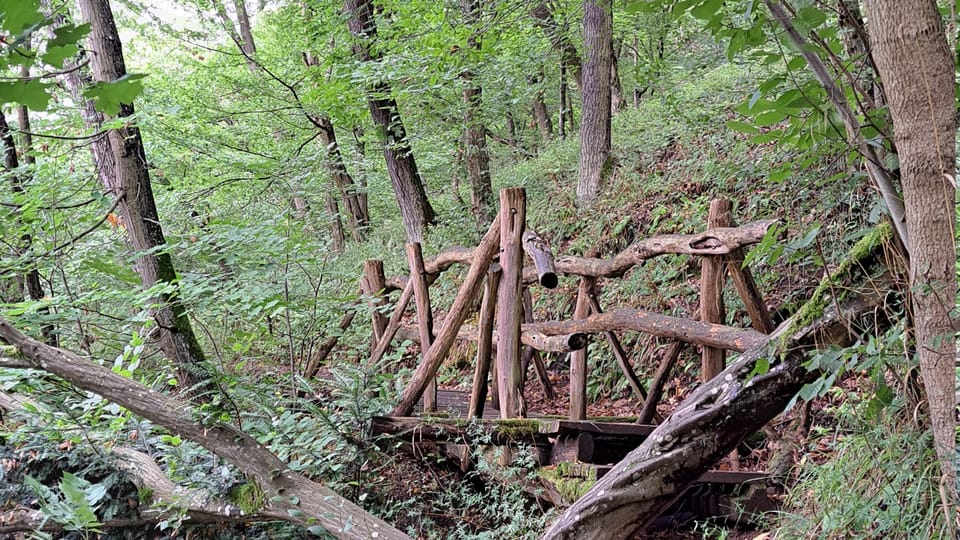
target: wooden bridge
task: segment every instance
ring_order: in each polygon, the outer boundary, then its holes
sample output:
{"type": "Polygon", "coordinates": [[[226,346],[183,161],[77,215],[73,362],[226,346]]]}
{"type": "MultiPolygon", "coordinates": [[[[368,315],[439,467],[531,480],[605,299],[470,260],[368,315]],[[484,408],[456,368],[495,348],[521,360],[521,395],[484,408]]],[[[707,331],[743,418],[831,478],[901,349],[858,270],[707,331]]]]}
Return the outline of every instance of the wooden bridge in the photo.
{"type": "MultiPolygon", "coordinates": [[[[745,248],[761,241],[777,221],[768,219],[735,226],[729,201],[712,201],[707,231],[690,235],[662,235],[638,241],[610,259],[589,252],[586,257],[553,257],[549,244],[526,226],[526,199],[522,187],[501,190],[499,214],[475,249],[452,248],[425,262],[419,243],[406,245],[410,274],[386,279],[381,261],[366,261],[361,287],[372,308],[371,366],[379,361],[397,337],[420,342],[421,361],[391,415],[373,419],[374,433],[396,435],[411,445],[425,445],[459,458],[467,468],[472,457],[464,450],[479,434],[506,451],[520,443],[532,447],[545,472],[543,489],[555,504],[565,505],[641,443],[657,426],[657,402],[685,343],[702,347],[702,376],[705,381],[724,369],[726,350],[743,351],[764,341],[774,326],[748,268],[743,266],[745,248]],[[618,278],[650,258],[666,254],[685,254],[702,258],[700,311],[692,318],[679,318],[623,307],[604,312],[597,298],[597,280],[618,278]],[[586,416],[589,340],[593,335],[603,335],[631,387],[643,404],[632,419],[588,420],[586,416]],[[541,356],[541,352],[570,352],[569,412],[566,418],[549,418],[528,414],[522,390],[529,363],[534,365],[537,378],[548,398],[554,393],[541,356]],[[649,390],[637,378],[616,332],[640,332],[675,340],[662,359],[649,390]],[[555,288],[561,274],[579,279],[573,319],[561,321],[534,321],[530,287],[555,288]],[[473,383],[469,393],[437,389],[434,377],[456,340],[469,340],[477,343],[473,383]],[[470,266],[453,302],[435,330],[428,287],[455,263],[470,266]],[[724,324],[723,284],[729,274],[751,318],[753,328],[735,328],[724,324]],[[415,299],[417,327],[402,326],[404,313],[411,299],[415,299]],[[478,295],[481,299],[477,326],[464,326],[478,295]],[[401,291],[389,318],[383,314],[387,293],[401,291]],[[525,268],[524,253],[534,264],[525,268]]],[[[764,474],[715,471],[706,474],[678,504],[677,512],[691,511],[697,515],[722,515],[735,498],[740,505],[762,509],[770,503],[755,486],[763,486],[764,474]]],[[[304,374],[312,377],[336,342],[333,337],[308,364],[304,374]]],[[[342,320],[341,329],[352,323],[353,311],[342,320]]]]}

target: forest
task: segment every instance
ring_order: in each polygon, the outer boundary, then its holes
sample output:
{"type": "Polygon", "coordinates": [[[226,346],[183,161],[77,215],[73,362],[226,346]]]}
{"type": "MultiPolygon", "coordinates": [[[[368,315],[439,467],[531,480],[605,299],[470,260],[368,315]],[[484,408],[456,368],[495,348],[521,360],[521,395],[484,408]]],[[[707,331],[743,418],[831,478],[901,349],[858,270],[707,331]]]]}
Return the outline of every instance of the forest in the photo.
{"type": "Polygon", "coordinates": [[[960,372],[956,170],[959,90],[956,2],[930,0],[0,0],[0,513],[0,539],[278,538],[783,539],[957,539],[958,387],[960,372]]]}

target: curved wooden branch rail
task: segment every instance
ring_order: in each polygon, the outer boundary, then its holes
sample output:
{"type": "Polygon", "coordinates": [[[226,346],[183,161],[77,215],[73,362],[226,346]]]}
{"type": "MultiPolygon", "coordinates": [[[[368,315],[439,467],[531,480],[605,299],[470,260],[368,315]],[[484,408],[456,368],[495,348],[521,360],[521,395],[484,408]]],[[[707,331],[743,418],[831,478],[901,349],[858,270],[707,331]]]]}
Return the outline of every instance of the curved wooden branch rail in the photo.
{"type": "MultiPolygon", "coordinates": [[[[682,254],[702,256],[725,256],[740,248],[758,243],[763,239],[769,230],[778,220],[753,221],[738,227],[724,227],[708,229],[700,234],[682,235],[678,234],[660,235],[638,241],[610,259],[568,256],[555,259],[556,271],[565,275],[573,275],[610,278],[623,276],[627,271],[649,259],[666,254],[682,254]]],[[[537,273],[535,268],[524,268],[524,283],[532,283],[537,281],[537,273]]]]}
{"type": "MultiPolygon", "coordinates": [[[[724,256],[732,253],[737,249],[759,243],[779,219],[750,222],[737,227],[725,227],[708,229],[701,233],[685,235],[673,234],[656,236],[636,242],[611,259],[568,256],[554,260],[555,270],[558,274],[597,277],[620,277],[633,267],[641,264],[648,259],[667,254],[682,254],[702,256],[724,256]]],[[[425,269],[431,282],[441,273],[455,264],[467,264],[473,260],[475,250],[461,247],[454,247],[440,253],[425,263],[425,269]]],[[[386,279],[386,292],[404,289],[408,276],[394,276],[386,279]]],[[[539,282],[540,274],[535,266],[524,268],[523,279],[525,284],[539,282]]]]}
{"type": "Polygon", "coordinates": [[[548,335],[562,335],[578,333],[594,334],[612,330],[631,330],[701,345],[743,352],[766,341],[768,337],[754,330],[736,328],[724,325],[699,322],[694,320],[663,315],[627,308],[621,308],[604,313],[592,315],[584,319],[541,322],[522,326],[523,333],[536,332],[548,335]]]}

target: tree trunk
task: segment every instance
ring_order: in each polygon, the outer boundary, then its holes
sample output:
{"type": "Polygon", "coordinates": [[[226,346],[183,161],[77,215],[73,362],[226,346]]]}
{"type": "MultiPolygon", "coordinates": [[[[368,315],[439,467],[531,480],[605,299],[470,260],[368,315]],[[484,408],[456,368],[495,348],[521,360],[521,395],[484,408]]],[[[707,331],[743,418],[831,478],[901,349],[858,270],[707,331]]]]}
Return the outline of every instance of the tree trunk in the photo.
{"type": "MultiPolygon", "coordinates": [[[[635,450],[620,462],[556,520],[541,539],[613,540],[633,538],[664,511],[694,482],[720,459],[736,448],[740,441],[778,415],[801,388],[820,374],[804,369],[807,353],[829,344],[846,345],[857,339],[854,329],[874,324],[886,327],[890,322],[881,316],[886,289],[882,277],[856,276],[847,291],[849,300],[840,306],[821,296],[810,301],[825,314],[804,328],[793,319],[787,321],[771,336],[745,353],[718,376],[700,386],[635,450]],[[768,362],[769,370],[758,370],[757,364],[768,362]]],[[[855,263],[851,271],[859,271],[861,267],[855,263]]]]}
{"type": "MultiPolygon", "coordinates": [[[[553,124],[549,110],[544,101],[543,90],[538,87],[535,92],[532,104],[534,119],[544,142],[548,142],[552,140],[553,136],[553,124]]],[[[538,86],[544,76],[542,72],[528,77],[528,81],[531,86],[538,86]]]]}
{"type": "MultiPolygon", "coordinates": [[[[466,86],[463,92],[465,130],[463,139],[465,148],[467,170],[471,189],[471,208],[478,225],[485,226],[490,222],[494,208],[489,161],[486,138],[486,128],[482,118],[482,86],[474,70],[468,69],[460,74],[466,86]]],[[[467,41],[468,55],[479,55],[482,47],[481,37],[480,2],[476,0],[460,0],[460,7],[466,23],[472,32],[467,41]]]]}
{"type": "MultiPolygon", "coordinates": [[[[331,242],[331,247],[334,253],[343,253],[345,245],[345,237],[339,209],[337,201],[332,195],[328,194],[325,197],[325,208],[330,224],[331,242]]],[[[298,197],[294,199],[296,203],[303,200],[298,197]]]]}
{"type": "Polygon", "coordinates": [[[353,241],[361,241],[365,235],[365,230],[369,225],[369,219],[366,193],[360,191],[346,168],[337,140],[333,124],[329,117],[323,116],[313,116],[314,125],[319,129],[321,141],[327,154],[326,162],[331,176],[338,188],[347,210],[347,223],[353,241]]]}
{"type": "MultiPolygon", "coordinates": [[[[396,101],[391,96],[391,87],[382,81],[371,86],[367,91],[369,107],[373,121],[378,129],[386,163],[409,242],[422,242],[424,229],[435,220],[435,213],[429,201],[401,119],[396,101]]],[[[380,55],[371,53],[371,46],[377,37],[372,0],[345,0],[344,11],[348,17],[348,28],[355,41],[353,52],[358,61],[367,62],[378,59],[380,55]]]]}
{"type": "MultiPolygon", "coordinates": [[[[202,423],[194,419],[202,415],[187,404],[66,351],[48,346],[23,335],[5,320],[0,319],[0,337],[17,346],[33,367],[61,377],[80,389],[95,393],[168,430],[172,433],[201,446],[234,465],[263,491],[262,511],[301,525],[318,524],[336,538],[349,539],[383,538],[400,540],[409,539],[406,535],[333,491],[294,472],[274,454],[252,437],[228,424],[210,421],[202,423]]],[[[14,365],[17,359],[0,357],[0,365],[14,365]]]]}
{"type": "Polygon", "coordinates": [[[611,109],[612,113],[617,113],[622,109],[624,104],[623,89],[618,69],[618,64],[621,48],[622,50],[622,40],[617,40],[617,42],[612,44],[611,51],[610,68],[611,100],[611,109]]]}
{"type": "MultiPolygon", "coordinates": [[[[148,289],[159,283],[176,284],[177,278],[170,254],[162,249],[166,243],[155,204],[143,145],[139,129],[131,122],[108,132],[106,142],[111,152],[115,168],[111,176],[110,170],[101,170],[101,180],[106,181],[106,189],[121,200],[119,208],[127,228],[129,245],[138,258],[135,267],[141,278],[143,288],[148,289]]],[[[158,307],[152,313],[160,333],[159,344],[165,355],[176,364],[178,382],[183,389],[189,390],[201,383],[208,384],[203,352],[194,334],[184,306],[177,292],[161,294],[157,299],[158,307]]],[[[92,25],[88,40],[91,68],[96,82],[112,82],[126,75],[120,40],[108,0],[80,0],[79,4],[83,18],[92,25]]],[[[132,104],[122,104],[118,117],[134,117],[134,109],[132,104]]]]}
{"type": "Polygon", "coordinates": [[[582,96],[583,104],[580,131],[579,176],[577,188],[577,202],[582,206],[589,207],[598,197],[601,183],[610,168],[611,130],[611,88],[610,81],[612,37],[611,0],[584,0],[584,45],[586,53],[586,63],[584,67],[582,96]]]}
{"type": "MultiPolygon", "coordinates": [[[[4,168],[10,176],[11,190],[14,194],[21,194],[25,193],[21,171],[16,170],[20,167],[18,154],[14,139],[4,113],[0,110],[0,137],[4,145],[4,168]]],[[[16,277],[17,301],[24,300],[24,289],[26,289],[26,297],[34,301],[42,300],[44,295],[39,272],[34,262],[25,260],[19,264],[27,264],[26,268],[16,277]]],[[[25,256],[31,248],[33,243],[32,235],[24,229],[18,242],[14,242],[15,255],[19,258],[25,256]]],[[[45,324],[42,328],[42,333],[46,342],[52,345],[56,345],[56,338],[53,327],[45,324]]],[[[25,107],[20,107],[21,129],[27,129],[22,126],[28,116],[25,107]]],[[[40,310],[43,315],[49,313],[49,309],[45,307],[40,310]]]]}
{"type": "MultiPolygon", "coordinates": [[[[920,367],[928,400],[937,454],[940,460],[942,489],[951,513],[956,513],[955,425],[956,392],[955,383],[956,339],[950,313],[956,307],[957,289],[955,227],[955,145],[957,125],[954,97],[954,59],[947,41],[936,4],[929,0],[867,0],[866,5],[870,30],[870,41],[890,109],[900,162],[906,209],[906,225],[910,249],[910,292],[920,367]]],[[[947,515],[947,521],[953,524],[955,515],[947,515]]]]}
{"type": "Polygon", "coordinates": [[[560,55],[576,85],[579,92],[584,93],[583,80],[584,76],[578,51],[567,33],[566,24],[560,25],[555,18],[549,2],[545,0],[541,0],[531,9],[531,15],[550,41],[552,46],[560,55]]]}

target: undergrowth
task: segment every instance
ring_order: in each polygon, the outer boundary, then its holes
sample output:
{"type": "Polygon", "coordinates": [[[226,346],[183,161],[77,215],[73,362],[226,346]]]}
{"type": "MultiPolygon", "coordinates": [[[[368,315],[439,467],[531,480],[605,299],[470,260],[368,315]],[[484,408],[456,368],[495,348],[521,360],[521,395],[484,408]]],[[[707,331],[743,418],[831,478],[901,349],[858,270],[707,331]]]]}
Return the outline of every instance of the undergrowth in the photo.
{"type": "Polygon", "coordinates": [[[932,433],[917,429],[909,408],[899,401],[874,420],[865,420],[864,415],[869,403],[844,406],[838,413],[839,423],[833,432],[826,435],[825,451],[829,452],[829,460],[824,462],[807,459],[803,462],[798,481],[790,491],[783,511],[776,522],[779,539],[948,539],[940,501],[938,464],[932,450],[932,433]]]}

